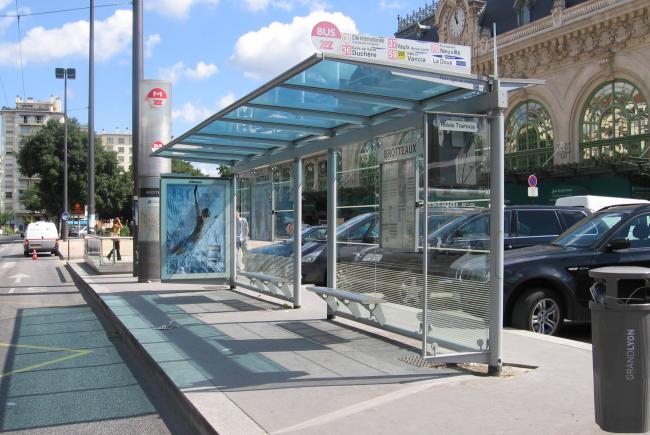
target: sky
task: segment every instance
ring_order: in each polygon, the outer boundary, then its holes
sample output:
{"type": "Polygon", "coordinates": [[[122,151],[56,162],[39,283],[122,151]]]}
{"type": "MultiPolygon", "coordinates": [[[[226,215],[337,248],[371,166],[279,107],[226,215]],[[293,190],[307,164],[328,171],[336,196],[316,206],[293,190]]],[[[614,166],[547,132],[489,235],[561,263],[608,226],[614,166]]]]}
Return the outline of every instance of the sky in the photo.
{"type": "MultiPolygon", "coordinates": [[[[341,31],[387,36],[397,31],[397,16],[409,14],[425,4],[424,0],[144,0],[144,75],[146,79],[161,79],[172,81],[172,133],[176,136],[250,92],[315,52],[310,39],[311,28],[319,21],[333,21],[341,31]]],[[[88,70],[89,0],[0,0],[0,106],[15,107],[15,96],[40,100],[63,95],[63,81],[55,78],[55,67],[76,68],[76,80],[68,82],[68,114],[85,124],[88,118],[88,70]]],[[[131,42],[132,20],[131,3],[123,0],[95,0],[95,131],[131,130],[131,42]]],[[[214,174],[214,167],[205,166],[204,171],[214,174]]]]}

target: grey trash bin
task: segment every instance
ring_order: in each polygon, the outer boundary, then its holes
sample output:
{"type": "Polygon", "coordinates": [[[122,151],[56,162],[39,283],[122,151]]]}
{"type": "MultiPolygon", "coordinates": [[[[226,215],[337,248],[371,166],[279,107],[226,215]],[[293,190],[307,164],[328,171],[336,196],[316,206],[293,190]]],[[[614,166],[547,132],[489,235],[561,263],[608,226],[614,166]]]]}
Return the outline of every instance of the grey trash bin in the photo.
{"type": "Polygon", "coordinates": [[[617,298],[617,281],[628,279],[650,279],[650,269],[640,268],[631,268],[625,271],[623,267],[594,269],[589,275],[607,284],[606,297],[600,299],[602,303],[590,302],[589,307],[591,312],[595,415],[596,422],[603,430],[611,432],[648,432],[650,428],[650,303],[637,303],[649,301],[650,291],[641,288],[633,298],[617,298]]]}

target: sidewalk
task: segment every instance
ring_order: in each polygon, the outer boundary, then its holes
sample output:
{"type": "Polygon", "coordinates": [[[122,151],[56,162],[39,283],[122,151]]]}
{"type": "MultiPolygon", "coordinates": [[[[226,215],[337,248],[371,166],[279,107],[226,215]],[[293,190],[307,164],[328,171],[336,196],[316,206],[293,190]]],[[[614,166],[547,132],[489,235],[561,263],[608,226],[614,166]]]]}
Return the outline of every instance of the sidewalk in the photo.
{"type": "Polygon", "coordinates": [[[504,331],[504,360],[506,364],[537,368],[504,370],[509,376],[490,378],[451,368],[429,368],[411,364],[418,359],[419,348],[397,343],[351,326],[353,321],[327,321],[325,303],[310,292],[303,292],[303,308],[296,310],[255,298],[256,293],[243,290],[234,292],[225,287],[188,284],[139,283],[129,275],[93,275],[80,263],[69,263],[69,268],[113,318],[118,330],[128,337],[150,362],[152,367],[187,406],[188,417],[196,422],[197,430],[231,434],[294,433],[329,434],[333,432],[363,434],[590,434],[603,432],[594,422],[591,345],[513,330],[504,331]]]}

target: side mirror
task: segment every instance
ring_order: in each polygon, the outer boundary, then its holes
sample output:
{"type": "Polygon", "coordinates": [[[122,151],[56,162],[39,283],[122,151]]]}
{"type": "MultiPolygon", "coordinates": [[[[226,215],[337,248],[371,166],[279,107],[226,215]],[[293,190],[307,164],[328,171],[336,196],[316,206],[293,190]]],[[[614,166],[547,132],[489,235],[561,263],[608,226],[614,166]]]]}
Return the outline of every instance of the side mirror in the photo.
{"type": "Polygon", "coordinates": [[[367,235],[365,238],[365,243],[376,244],[378,243],[378,237],[374,235],[367,235]]]}
{"type": "Polygon", "coordinates": [[[615,239],[610,241],[606,246],[607,251],[610,252],[626,249],[630,248],[630,243],[629,239],[625,238],[621,238],[619,239],[615,239]]]}

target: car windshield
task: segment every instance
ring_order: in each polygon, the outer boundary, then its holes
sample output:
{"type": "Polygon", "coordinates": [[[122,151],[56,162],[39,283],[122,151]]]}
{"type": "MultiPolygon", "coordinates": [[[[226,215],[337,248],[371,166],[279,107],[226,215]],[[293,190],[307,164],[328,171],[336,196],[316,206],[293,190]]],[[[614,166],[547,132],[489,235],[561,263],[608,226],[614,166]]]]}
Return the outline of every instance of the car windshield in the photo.
{"type": "Polygon", "coordinates": [[[578,223],[556,238],[551,244],[556,246],[582,248],[591,246],[601,241],[605,235],[610,229],[616,225],[625,217],[625,213],[617,212],[602,212],[590,216],[578,223]]]}

